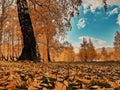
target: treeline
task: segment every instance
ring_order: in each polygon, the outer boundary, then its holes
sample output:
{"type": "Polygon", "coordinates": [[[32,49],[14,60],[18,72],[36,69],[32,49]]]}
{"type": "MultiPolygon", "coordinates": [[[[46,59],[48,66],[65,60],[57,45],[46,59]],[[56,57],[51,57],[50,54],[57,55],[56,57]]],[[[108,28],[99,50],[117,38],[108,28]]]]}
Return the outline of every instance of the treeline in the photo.
{"type": "Polygon", "coordinates": [[[117,31],[114,38],[114,42],[113,43],[114,47],[105,47],[107,48],[103,47],[98,49],[96,48],[95,47],[91,39],[88,40],[85,38],[84,37],[82,43],[80,43],[79,52],[77,53],[74,52],[73,47],[71,44],[68,44],[67,47],[63,48],[65,49],[61,51],[62,52],[58,54],[60,55],[56,57],[55,60],[59,61],[74,62],[72,61],[77,62],[75,61],[85,62],[100,61],[116,61],[120,60],[120,32],[117,31]]]}
{"type": "Polygon", "coordinates": [[[80,49],[78,55],[79,56],[77,56],[80,61],[89,61],[87,62],[92,61],[108,61],[112,60],[117,61],[115,60],[120,60],[120,32],[117,31],[115,35],[113,45],[114,43],[114,47],[111,47],[111,50],[108,50],[109,47],[104,48],[106,47],[100,48],[102,49],[98,51],[96,48],[96,51],[92,41],[91,40],[90,38],[89,41],[88,43],[87,41],[84,37],[83,40],[83,41],[81,45],[80,44],[80,49]]]}

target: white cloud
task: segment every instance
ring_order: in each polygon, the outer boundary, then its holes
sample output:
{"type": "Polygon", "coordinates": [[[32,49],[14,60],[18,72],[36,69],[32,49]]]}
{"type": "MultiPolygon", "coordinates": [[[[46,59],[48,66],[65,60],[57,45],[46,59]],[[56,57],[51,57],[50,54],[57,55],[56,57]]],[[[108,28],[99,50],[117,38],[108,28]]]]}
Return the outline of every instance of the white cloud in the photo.
{"type": "Polygon", "coordinates": [[[118,5],[119,7],[120,3],[120,0],[107,0],[107,4],[110,5],[118,5]]]}
{"type": "Polygon", "coordinates": [[[87,36],[83,36],[79,37],[79,38],[82,44],[83,37],[84,39],[85,37],[88,42],[90,38],[93,43],[95,47],[96,48],[109,47],[111,46],[109,45],[108,45],[106,41],[99,39],[87,36]]]}
{"type": "Polygon", "coordinates": [[[84,10],[84,13],[88,13],[86,12],[89,11],[89,10],[94,13],[97,8],[100,9],[103,5],[103,1],[101,0],[96,0],[98,1],[92,0],[83,0],[82,4],[84,8],[85,12],[84,10]]]}
{"type": "Polygon", "coordinates": [[[117,20],[117,24],[120,25],[120,15],[119,13],[117,20]]]}
{"type": "Polygon", "coordinates": [[[84,28],[86,25],[86,19],[85,18],[81,18],[81,20],[80,18],[77,25],[78,27],[78,29],[84,28]]]}
{"type": "MultiPolygon", "coordinates": [[[[96,9],[99,9],[103,7],[104,5],[103,0],[83,0],[82,3],[84,10],[85,15],[88,11],[92,11],[90,12],[94,13],[96,9]]],[[[106,2],[108,6],[111,5],[109,6],[115,5],[120,6],[120,0],[107,0],[106,2]]]]}
{"type": "Polygon", "coordinates": [[[107,13],[109,16],[119,13],[118,10],[118,8],[114,8],[114,9],[110,11],[107,13]]]}

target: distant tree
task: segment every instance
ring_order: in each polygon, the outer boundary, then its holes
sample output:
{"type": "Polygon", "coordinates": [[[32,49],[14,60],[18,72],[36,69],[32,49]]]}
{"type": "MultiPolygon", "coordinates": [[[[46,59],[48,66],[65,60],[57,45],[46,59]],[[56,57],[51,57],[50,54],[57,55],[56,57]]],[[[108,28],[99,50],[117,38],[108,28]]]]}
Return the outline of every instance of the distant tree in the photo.
{"type": "Polygon", "coordinates": [[[120,60],[120,32],[117,31],[115,36],[114,39],[114,51],[115,49],[114,53],[115,51],[114,56],[116,60],[120,60]]]}
{"type": "Polygon", "coordinates": [[[90,40],[92,39],[89,39],[88,48],[88,60],[90,61],[94,61],[92,60],[96,59],[97,55],[95,48],[92,41],[90,40]]]}
{"type": "Polygon", "coordinates": [[[3,24],[4,20],[8,17],[7,16],[5,13],[5,8],[6,10],[5,5],[5,0],[1,0],[0,3],[1,6],[0,10],[1,8],[0,19],[0,56],[1,60],[3,57],[2,50],[1,52],[2,39],[3,26],[3,24]]]}
{"type": "Polygon", "coordinates": [[[7,18],[8,18],[7,11],[9,7],[13,5],[14,0],[0,0],[0,59],[2,56],[2,59],[5,59],[5,57],[2,52],[1,49],[2,42],[2,38],[3,34],[2,36],[4,28],[4,23],[7,18]]]}
{"type": "Polygon", "coordinates": [[[88,61],[88,44],[86,39],[84,38],[83,37],[83,41],[80,48],[79,55],[81,61],[88,61]]]}
{"type": "Polygon", "coordinates": [[[103,46],[101,53],[101,59],[105,61],[107,60],[108,55],[106,50],[103,46]]]}
{"type": "Polygon", "coordinates": [[[61,52],[59,56],[59,59],[62,61],[73,62],[75,58],[75,54],[73,48],[74,47],[70,44],[72,43],[70,43],[66,41],[66,42],[63,43],[62,51],[61,52]]]}
{"type": "Polygon", "coordinates": [[[108,60],[115,60],[114,54],[114,50],[113,50],[109,52],[108,53],[108,60]]]}
{"type": "MultiPolygon", "coordinates": [[[[4,22],[3,28],[4,28],[3,33],[2,37],[3,36],[8,33],[9,39],[10,40],[5,43],[6,39],[4,38],[2,38],[2,43],[3,41],[4,45],[7,43],[8,43],[10,47],[9,46],[9,51],[6,52],[9,52],[9,56],[7,56],[11,58],[10,59],[14,61],[15,60],[20,56],[22,47],[22,42],[21,44],[22,40],[22,35],[20,29],[19,20],[18,19],[17,10],[15,8],[11,7],[9,8],[8,8],[6,12],[7,16],[7,18],[4,22]],[[19,42],[19,46],[18,44],[19,42]],[[20,49],[17,49],[18,48],[20,49]]],[[[4,50],[6,49],[2,48],[2,52],[6,51],[4,50]]]]}
{"type": "Polygon", "coordinates": [[[84,37],[83,40],[83,44],[82,42],[81,47],[79,52],[79,56],[82,61],[92,61],[97,58],[97,54],[93,44],[90,38],[88,43],[87,41],[84,37]]]}

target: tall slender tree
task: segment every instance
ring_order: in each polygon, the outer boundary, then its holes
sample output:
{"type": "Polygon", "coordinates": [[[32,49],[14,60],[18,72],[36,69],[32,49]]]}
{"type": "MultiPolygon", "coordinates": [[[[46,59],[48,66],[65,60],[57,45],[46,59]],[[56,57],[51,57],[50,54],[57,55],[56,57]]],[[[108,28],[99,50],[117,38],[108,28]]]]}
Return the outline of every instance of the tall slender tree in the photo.
{"type": "Polygon", "coordinates": [[[116,60],[120,60],[120,32],[117,31],[115,36],[114,39],[114,49],[115,51],[114,56],[116,60]]]}
{"type": "Polygon", "coordinates": [[[92,60],[96,59],[97,54],[93,44],[90,38],[88,43],[86,39],[87,38],[83,38],[83,44],[82,42],[81,47],[79,52],[79,56],[82,61],[94,61],[92,60]]]}
{"type": "Polygon", "coordinates": [[[1,5],[1,9],[0,20],[0,58],[4,57],[3,56],[1,49],[2,41],[2,37],[3,25],[4,20],[7,18],[7,15],[5,15],[5,1],[3,0],[0,1],[1,5]]]}
{"type": "Polygon", "coordinates": [[[0,59],[2,55],[2,59],[3,57],[5,60],[5,56],[3,54],[1,49],[3,48],[1,48],[2,42],[2,35],[3,37],[2,33],[3,35],[4,23],[8,16],[7,13],[6,13],[8,8],[13,4],[14,0],[0,0],[0,59]]]}
{"type": "Polygon", "coordinates": [[[94,61],[92,60],[96,59],[97,55],[95,48],[92,41],[90,40],[92,39],[89,39],[88,48],[88,60],[90,61],[94,61]]]}
{"type": "Polygon", "coordinates": [[[108,55],[106,50],[103,46],[101,53],[101,59],[105,61],[107,60],[107,57],[108,55]]]}
{"type": "Polygon", "coordinates": [[[86,39],[84,37],[83,39],[83,43],[82,41],[81,47],[79,52],[79,56],[81,61],[86,61],[84,62],[88,61],[88,44],[86,39]]]}

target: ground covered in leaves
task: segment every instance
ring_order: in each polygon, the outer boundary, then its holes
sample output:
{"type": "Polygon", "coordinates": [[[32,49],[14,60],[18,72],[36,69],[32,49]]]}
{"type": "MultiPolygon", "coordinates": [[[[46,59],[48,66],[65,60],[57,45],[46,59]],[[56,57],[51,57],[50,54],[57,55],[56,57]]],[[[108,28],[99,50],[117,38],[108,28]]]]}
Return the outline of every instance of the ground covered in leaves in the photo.
{"type": "Polygon", "coordinates": [[[0,90],[7,90],[5,89],[14,90],[75,90],[84,89],[82,90],[90,89],[107,90],[105,89],[112,90],[120,90],[120,62],[112,62],[90,63],[48,63],[35,63],[26,61],[24,62],[12,62],[0,61],[0,90]]]}

